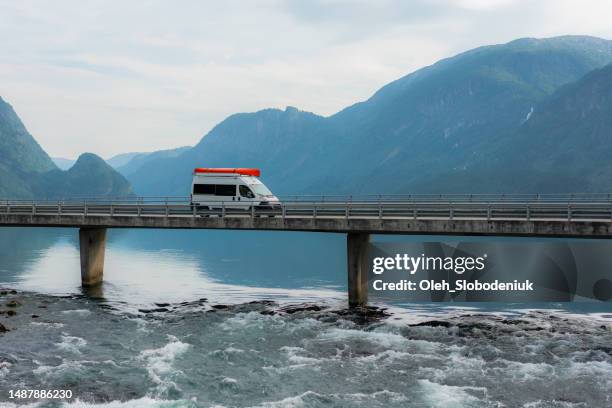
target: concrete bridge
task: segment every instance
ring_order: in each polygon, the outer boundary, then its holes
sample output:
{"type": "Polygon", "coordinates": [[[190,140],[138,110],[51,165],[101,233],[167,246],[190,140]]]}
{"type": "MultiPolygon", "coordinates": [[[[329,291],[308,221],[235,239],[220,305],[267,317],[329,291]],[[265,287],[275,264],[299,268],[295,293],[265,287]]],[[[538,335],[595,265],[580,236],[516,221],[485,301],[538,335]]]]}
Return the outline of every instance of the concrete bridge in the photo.
{"type": "Polygon", "coordinates": [[[216,202],[212,208],[192,206],[188,197],[162,197],[44,200],[36,201],[0,200],[0,226],[63,227],[79,228],[80,255],[82,284],[86,287],[102,283],[103,275],[106,228],[234,229],[325,232],[347,234],[348,293],[350,307],[367,304],[367,251],[370,234],[476,235],[604,238],[612,237],[612,196],[608,194],[580,194],[576,195],[419,195],[344,197],[319,196],[287,198],[275,207],[234,208],[235,202],[216,202]]]}

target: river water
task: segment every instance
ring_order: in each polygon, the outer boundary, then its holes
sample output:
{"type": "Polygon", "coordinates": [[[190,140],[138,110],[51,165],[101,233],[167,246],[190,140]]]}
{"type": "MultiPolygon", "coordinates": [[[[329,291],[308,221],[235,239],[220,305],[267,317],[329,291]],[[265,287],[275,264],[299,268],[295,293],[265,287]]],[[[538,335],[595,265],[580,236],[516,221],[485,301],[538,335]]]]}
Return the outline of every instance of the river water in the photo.
{"type": "Polygon", "coordinates": [[[0,334],[0,406],[215,407],[612,407],[612,306],[611,302],[539,304],[375,303],[366,316],[346,311],[345,239],[343,235],[270,232],[190,231],[108,231],[104,285],[98,289],[84,293],[80,287],[79,257],[76,230],[0,229],[0,287],[15,291],[0,295],[0,321],[9,331],[0,334]],[[73,397],[67,402],[10,399],[10,389],[69,389],[73,397]],[[16,308],[7,306],[12,299],[18,302],[16,308]]]}

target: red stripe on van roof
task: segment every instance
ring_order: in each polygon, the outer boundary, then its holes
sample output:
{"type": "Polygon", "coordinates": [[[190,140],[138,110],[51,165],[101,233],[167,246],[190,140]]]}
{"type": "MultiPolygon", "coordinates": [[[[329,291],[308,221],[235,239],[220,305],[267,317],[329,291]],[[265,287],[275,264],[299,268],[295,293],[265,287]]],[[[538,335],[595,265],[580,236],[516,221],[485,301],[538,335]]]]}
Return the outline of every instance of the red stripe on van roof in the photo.
{"type": "Polygon", "coordinates": [[[259,177],[261,174],[260,169],[252,168],[195,168],[193,173],[207,173],[236,174],[252,176],[259,177]]]}

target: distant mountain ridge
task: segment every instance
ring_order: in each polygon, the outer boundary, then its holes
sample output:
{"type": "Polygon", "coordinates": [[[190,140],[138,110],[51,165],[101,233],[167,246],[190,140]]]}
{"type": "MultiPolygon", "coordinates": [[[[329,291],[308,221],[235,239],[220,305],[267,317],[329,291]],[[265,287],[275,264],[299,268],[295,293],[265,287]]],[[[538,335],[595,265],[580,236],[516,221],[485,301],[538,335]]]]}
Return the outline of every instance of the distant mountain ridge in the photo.
{"type": "Polygon", "coordinates": [[[67,170],[69,169],[75,164],[76,160],[58,157],[53,157],[51,158],[55,165],[62,170],[67,170]]]}
{"type": "MultiPolygon", "coordinates": [[[[257,112],[232,115],[216,126],[194,147],[173,158],[162,158],[150,161],[128,176],[137,193],[145,195],[188,195],[192,168],[198,166],[253,166],[262,168],[264,181],[278,194],[321,193],[343,194],[360,193],[478,192],[503,191],[508,193],[530,191],[538,185],[537,179],[522,183],[511,175],[527,175],[513,163],[504,158],[524,124],[527,128],[540,121],[540,111],[565,86],[570,87],[588,73],[612,63],[612,42],[594,37],[567,36],[545,39],[520,39],[505,44],[481,47],[440,61],[386,85],[367,100],[351,106],[327,118],[293,108],[284,110],[268,109],[257,112]],[[475,173],[472,169],[487,169],[487,174],[475,173]]],[[[585,185],[568,178],[549,185],[556,192],[583,191],[585,185]]],[[[598,184],[588,184],[589,191],[612,191],[612,182],[602,178],[598,184]]],[[[547,152],[532,144],[532,161],[545,163],[547,152]]],[[[590,146],[582,146],[588,158],[590,146]]],[[[584,170],[593,173],[597,170],[586,166],[584,170]]]]}
{"type": "Polygon", "coordinates": [[[97,156],[90,153],[82,154],[68,171],[60,170],[49,156],[29,133],[11,106],[0,97],[0,198],[34,199],[68,197],[73,196],[116,195],[124,196],[132,193],[131,187],[128,181],[97,156]]]}
{"type": "Polygon", "coordinates": [[[176,148],[150,152],[130,153],[118,155],[107,160],[108,163],[120,173],[125,176],[129,175],[136,171],[146,163],[158,159],[178,157],[178,156],[191,148],[191,146],[185,146],[176,148]]]}

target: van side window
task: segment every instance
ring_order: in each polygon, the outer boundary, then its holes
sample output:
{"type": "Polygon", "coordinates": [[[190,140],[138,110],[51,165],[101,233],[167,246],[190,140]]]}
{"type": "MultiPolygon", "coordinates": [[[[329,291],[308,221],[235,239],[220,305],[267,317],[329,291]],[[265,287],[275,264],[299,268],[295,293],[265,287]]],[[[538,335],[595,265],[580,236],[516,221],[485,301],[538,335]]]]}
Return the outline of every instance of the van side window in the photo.
{"type": "Polygon", "coordinates": [[[239,185],[239,190],[240,196],[248,198],[254,198],[255,196],[253,193],[247,186],[243,185],[239,185]]]}
{"type": "Polygon", "coordinates": [[[216,185],[216,188],[215,195],[222,196],[235,196],[236,194],[236,185],[216,185]]]}
{"type": "Polygon", "coordinates": [[[206,195],[214,195],[215,193],[215,185],[213,184],[194,184],[193,189],[193,194],[206,195]]]}

